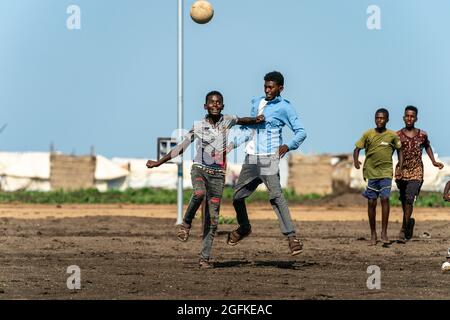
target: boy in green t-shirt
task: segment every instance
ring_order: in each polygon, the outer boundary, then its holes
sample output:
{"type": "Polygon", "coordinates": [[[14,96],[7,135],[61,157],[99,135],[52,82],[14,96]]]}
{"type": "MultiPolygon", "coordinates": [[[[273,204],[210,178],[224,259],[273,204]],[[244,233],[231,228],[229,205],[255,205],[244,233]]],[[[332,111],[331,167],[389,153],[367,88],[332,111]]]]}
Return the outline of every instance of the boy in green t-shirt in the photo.
{"type": "Polygon", "coordinates": [[[392,185],[393,167],[392,155],[395,149],[398,153],[399,165],[395,175],[397,179],[401,178],[401,168],[403,168],[403,154],[401,150],[401,142],[395,131],[386,129],[386,125],[389,120],[389,114],[388,110],[381,108],[376,111],[375,118],[376,128],[366,131],[360,139],[356,142],[353,156],[355,169],[360,169],[359,153],[361,149],[365,149],[366,157],[363,168],[363,178],[368,181],[368,186],[362,195],[368,199],[368,214],[371,233],[371,239],[369,245],[376,245],[377,241],[376,224],[376,214],[377,198],[380,197],[382,209],[382,226],[381,239],[384,244],[390,244],[387,234],[387,229],[390,209],[389,200],[392,185]]]}

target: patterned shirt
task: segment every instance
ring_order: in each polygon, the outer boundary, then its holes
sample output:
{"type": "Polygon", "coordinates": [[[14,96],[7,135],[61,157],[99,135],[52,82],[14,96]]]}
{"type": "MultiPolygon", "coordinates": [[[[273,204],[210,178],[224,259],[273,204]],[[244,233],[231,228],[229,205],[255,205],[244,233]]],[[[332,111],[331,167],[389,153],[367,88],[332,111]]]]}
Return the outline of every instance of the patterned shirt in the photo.
{"type": "Polygon", "coordinates": [[[423,149],[430,145],[427,134],[425,131],[418,129],[418,133],[413,137],[408,137],[405,133],[404,129],[397,131],[397,135],[398,135],[402,144],[402,147],[404,158],[402,173],[402,180],[423,180],[424,171],[423,166],[422,157],[422,153],[423,149]]]}
{"type": "Polygon", "coordinates": [[[215,169],[226,169],[226,155],[224,152],[227,145],[227,137],[229,129],[237,123],[239,117],[232,115],[222,115],[218,122],[214,124],[210,122],[209,115],[206,115],[204,119],[195,122],[193,127],[185,137],[191,140],[192,143],[197,137],[196,150],[196,154],[193,162],[199,164],[215,169]]]}

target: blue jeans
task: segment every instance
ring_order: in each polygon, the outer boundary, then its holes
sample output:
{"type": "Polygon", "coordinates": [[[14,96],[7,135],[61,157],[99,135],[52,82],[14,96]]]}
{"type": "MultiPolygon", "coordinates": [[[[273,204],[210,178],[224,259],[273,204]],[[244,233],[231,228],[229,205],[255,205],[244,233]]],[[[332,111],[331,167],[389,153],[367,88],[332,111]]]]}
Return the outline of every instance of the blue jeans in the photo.
{"type": "Polygon", "coordinates": [[[370,200],[374,200],[378,198],[378,197],[385,198],[389,198],[390,196],[392,184],[392,179],[386,178],[382,178],[380,179],[370,179],[368,180],[368,184],[366,190],[361,194],[365,197],[370,200]]]}

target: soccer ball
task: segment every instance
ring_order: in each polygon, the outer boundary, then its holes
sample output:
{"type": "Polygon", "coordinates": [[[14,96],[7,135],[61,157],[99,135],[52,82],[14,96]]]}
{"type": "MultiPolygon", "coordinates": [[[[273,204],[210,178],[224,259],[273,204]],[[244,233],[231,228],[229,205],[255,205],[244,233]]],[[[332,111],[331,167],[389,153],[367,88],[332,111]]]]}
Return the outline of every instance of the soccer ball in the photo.
{"type": "Polygon", "coordinates": [[[214,10],[212,6],[208,1],[200,0],[194,3],[191,8],[190,13],[191,18],[197,23],[201,24],[205,24],[209,22],[213,17],[214,13],[214,10]]]}
{"type": "Polygon", "coordinates": [[[450,273],[450,262],[448,261],[447,261],[443,263],[441,267],[442,272],[445,273],[450,273]]]}

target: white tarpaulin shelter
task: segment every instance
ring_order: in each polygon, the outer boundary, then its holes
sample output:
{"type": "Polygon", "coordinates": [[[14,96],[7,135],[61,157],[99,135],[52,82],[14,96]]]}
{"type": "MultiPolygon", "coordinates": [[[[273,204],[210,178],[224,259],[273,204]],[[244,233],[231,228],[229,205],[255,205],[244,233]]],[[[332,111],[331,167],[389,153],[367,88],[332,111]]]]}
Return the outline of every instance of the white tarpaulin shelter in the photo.
{"type": "Polygon", "coordinates": [[[8,191],[25,190],[46,191],[50,191],[50,153],[46,152],[28,152],[22,153],[4,152],[0,152],[0,178],[1,176],[0,186],[1,190],[8,191]]]}
{"type": "MultiPolygon", "coordinates": [[[[120,190],[124,190],[128,188],[136,189],[148,187],[176,189],[177,177],[177,165],[172,163],[165,164],[157,168],[149,169],[146,166],[147,159],[125,158],[113,158],[112,161],[120,166],[129,168],[129,173],[122,185],[118,186],[120,190]]],[[[188,175],[184,175],[183,186],[187,189],[191,183],[188,175]]],[[[186,162],[183,167],[184,172],[189,172],[190,166],[186,162]]]]}
{"type": "Polygon", "coordinates": [[[126,168],[122,167],[116,163],[100,155],[96,157],[95,178],[95,185],[98,190],[102,192],[106,191],[109,189],[120,189],[129,174],[129,172],[126,168]]]}
{"type": "MultiPolygon", "coordinates": [[[[49,152],[27,152],[23,153],[5,152],[0,152],[0,189],[4,191],[16,191],[20,190],[37,191],[51,191],[50,175],[51,161],[49,152]]],[[[127,169],[123,167],[100,155],[96,156],[95,177],[95,186],[100,191],[105,191],[117,185],[121,185],[129,173],[127,169]]]]}

